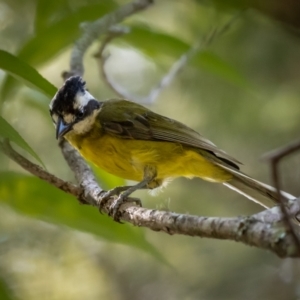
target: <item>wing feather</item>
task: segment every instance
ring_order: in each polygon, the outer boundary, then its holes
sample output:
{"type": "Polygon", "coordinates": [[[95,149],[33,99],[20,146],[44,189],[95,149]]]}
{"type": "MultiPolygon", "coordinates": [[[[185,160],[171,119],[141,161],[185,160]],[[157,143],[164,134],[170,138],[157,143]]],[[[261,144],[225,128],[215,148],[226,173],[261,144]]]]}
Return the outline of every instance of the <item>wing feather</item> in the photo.
{"type": "Polygon", "coordinates": [[[136,103],[125,100],[116,100],[112,99],[105,102],[103,104],[98,117],[105,132],[118,137],[126,139],[153,140],[173,142],[213,152],[217,157],[225,159],[234,164],[240,164],[240,162],[230,156],[210,141],[192,129],[177,121],[155,113],[136,103]]]}

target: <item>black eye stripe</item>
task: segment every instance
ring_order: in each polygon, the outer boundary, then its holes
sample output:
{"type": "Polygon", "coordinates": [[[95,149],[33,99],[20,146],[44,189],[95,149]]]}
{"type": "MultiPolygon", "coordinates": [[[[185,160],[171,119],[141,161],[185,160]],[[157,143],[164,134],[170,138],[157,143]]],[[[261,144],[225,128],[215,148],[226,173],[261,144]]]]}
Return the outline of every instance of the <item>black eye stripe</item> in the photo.
{"type": "Polygon", "coordinates": [[[90,113],[91,115],[93,111],[100,108],[100,103],[96,100],[90,100],[86,106],[85,108],[86,112],[86,114],[90,115],[90,113]]]}
{"type": "Polygon", "coordinates": [[[78,120],[79,120],[88,116],[92,114],[94,110],[101,108],[100,107],[100,103],[96,100],[90,100],[86,105],[86,106],[81,109],[77,109],[76,113],[75,113],[78,120]]]}

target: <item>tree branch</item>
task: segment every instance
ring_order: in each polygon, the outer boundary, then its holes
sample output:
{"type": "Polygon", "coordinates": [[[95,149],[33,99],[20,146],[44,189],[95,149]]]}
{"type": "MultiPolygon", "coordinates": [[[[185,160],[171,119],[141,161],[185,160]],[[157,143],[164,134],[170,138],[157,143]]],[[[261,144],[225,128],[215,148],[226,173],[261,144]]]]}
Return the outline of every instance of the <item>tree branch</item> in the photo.
{"type": "Polygon", "coordinates": [[[225,24],[219,28],[213,29],[205,38],[201,38],[195,42],[193,46],[185,53],[173,64],[169,70],[163,77],[157,85],[151,90],[147,96],[143,97],[139,97],[130,93],[111,78],[109,76],[105,69],[105,66],[109,56],[107,56],[103,53],[106,47],[113,39],[129,32],[129,28],[119,27],[114,27],[108,31],[107,35],[101,44],[99,50],[95,55],[95,58],[97,58],[99,64],[99,68],[103,78],[106,83],[116,94],[122,98],[131,100],[140,104],[145,104],[149,105],[153,103],[158,97],[165,88],[171,84],[171,83],[186,66],[191,59],[200,51],[206,49],[216,38],[221,36],[227,31],[240,15],[240,12],[233,17],[225,24]]]}
{"type": "MultiPolygon", "coordinates": [[[[155,231],[160,231],[170,234],[178,234],[210,238],[231,240],[243,243],[247,245],[269,250],[281,257],[300,257],[295,241],[291,232],[285,227],[283,223],[278,223],[282,218],[282,214],[278,206],[249,217],[224,218],[212,217],[203,217],[169,212],[143,208],[135,206],[130,203],[126,203],[121,206],[120,213],[120,219],[136,226],[145,227],[155,231]]],[[[0,142],[0,149],[9,157],[29,172],[56,187],[78,198],[85,203],[94,206],[99,207],[99,193],[102,191],[90,169],[80,155],[66,141],[61,141],[62,145],[63,153],[82,188],[80,188],[70,183],[66,182],[47,172],[37,165],[31,162],[16,152],[7,141],[5,142],[0,142]]],[[[289,208],[291,212],[299,211],[299,201],[291,202],[289,208]]],[[[102,210],[107,213],[112,200],[107,202],[102,210]]]]}
{"type": "Polygon", "coordinates": [[[79,188],[73,184],[65,181],[59,178],[54,175],[49,173],[39,166],[31,162],[27,159],[15,151],[11,146],[8,140],[6,138],[2,143],[0,140],[0,150],[5,154],[11,159],[23,168],[35,176],[51,184],[59,189],[63,191],[71,194],[78,198],[79,198],[83,191],[79,188]]]}
{"type": "Polygon", "coordinates": [[[254,218],[250,217],[224,218],[194,216],[154,210],[145,209],[131,206],[124,210],[122,215],[122,219],[128,221],[137,226],[141,226],[149,228],[156,231],[163,231],[170,234],[182,234],[192,236],[220,239],[224,239],[242,242],[250,246],[255,246],[259,248],[269,250],[281,257],[299,257],[299,253],[292,234],[282,225],[271,226],[270,224],[261,222],[254,218]]]}
{"type": "Polygon", "coordinates": [[[294,240],[297,246],[298,251],[300,254],[300,243],[299,228],[299,224],[296,225],[293,220],[297,214],[291,215],[284,202],[283,198],[281,194],[281,188],[279,174],[279,162],[286,156],[294,152],[300,148],[300,142],[297,141],[285,147],[273,151],[265,156],[270,162],[273,182],[274,187],[276,188],[279,201],[280,208],[282,212],[282,219],[291,232],[294,240]]]}
{"type": "Polygon", "coordinates": [[[64,74],[65,78],[66,77],[74,75],[78,75],[82,76],[84,72],[83,61],[83,57],[86,51],[91,44],[101,35],[105,33],[114,25],[122,21],[127,17],[147,8],[153,3],[153,0],[137,0],[123,6],[111,13],[93,22],[89,23],[83,28],[84,32],[76,43],[74,47],[71,55],[70,66],[70,73],[64,74]]]}
{"type": "Polygon", "coordinates": [[[99,194],[103,191],[100,187],[91,169],[78,152],[64,139],[62,139],[59,144],[61,148],[62,153],[70,168],[73,172],[78,183],[83,190],[82,199],[91,205],[99,208],[100,204],[99,194]]]}
{"type": "MultiPolygon", "coordinates": [[[[276,206],[258,213],[252,216],[255,219],[261,222],[273,224],[275,223],[282,222],[284,217],[280,206],[276,206]]],[[[300,208],[300,198],[298,198],[291,200],[285,204],[288,211],[290,215],[297,216],[295,215],[299,214],[300,208]]]]}

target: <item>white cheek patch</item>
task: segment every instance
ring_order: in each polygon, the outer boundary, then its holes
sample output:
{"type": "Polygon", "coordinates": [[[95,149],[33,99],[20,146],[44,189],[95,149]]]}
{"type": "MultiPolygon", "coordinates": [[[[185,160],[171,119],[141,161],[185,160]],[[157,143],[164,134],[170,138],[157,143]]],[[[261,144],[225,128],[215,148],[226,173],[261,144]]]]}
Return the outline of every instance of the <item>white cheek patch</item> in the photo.
{"type": "Polygon", "coordinates": [[[74,109],[79,109],[86,106],[90,100],[94,99],[94,98],[89,92],[85,91],[84,93],[80,92],[77,93],[74,100],[74,109]]]}

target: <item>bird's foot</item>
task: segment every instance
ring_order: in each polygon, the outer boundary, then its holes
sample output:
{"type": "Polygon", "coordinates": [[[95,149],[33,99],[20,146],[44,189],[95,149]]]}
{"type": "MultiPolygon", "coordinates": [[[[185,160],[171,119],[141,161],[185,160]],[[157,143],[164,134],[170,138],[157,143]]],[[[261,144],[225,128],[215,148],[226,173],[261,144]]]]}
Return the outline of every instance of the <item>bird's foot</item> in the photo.
{"type": "Polygon", "coordinates": [[[122,204],[126,202],[133,202],[140,206],[142,206],[141,200],[137,198],[134,198],[128,197],[131,193],[131,192],[127,190],[131,188],[131,186],[119,186],[121,187],[116,187],[108,191],[101,191],[99,195],[100,200],[99,209],[100,213],[102,213],[102,209],[111,198],[115,198],[109,208],[108,214],[113,217],[114,220],[120,223],[120,219],[118,215],[119,210],[122,204]]]}
{"type": "Polygon", "coordinates": [[[127,202],[130,203],[134,203],[139,206],[142,207],[142,203],[140,199],[138,198],[128,197],[125,193],[120,195],[119,196],[119,197],[115,199],[114,200],[110,206],[109,211],[109,216],[112,216],[115,221],[121,223],[120,218],[119,212],[121,205],[127,202]]]}
{"type": "Polygon", "coordinates": [[[110,199],[111,198],[115,196],[119,196],[122,192],[126,191],[130,186],[119,186],[121,187],[116,187],[108,191],[104,191],[104,190],[100,192],[98,196],[100,201],[99,208],[100,213],[102,213],[102,210],[105,205],[110,199]]]}

